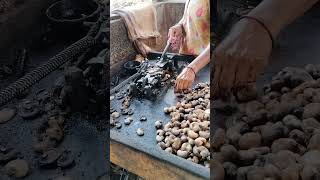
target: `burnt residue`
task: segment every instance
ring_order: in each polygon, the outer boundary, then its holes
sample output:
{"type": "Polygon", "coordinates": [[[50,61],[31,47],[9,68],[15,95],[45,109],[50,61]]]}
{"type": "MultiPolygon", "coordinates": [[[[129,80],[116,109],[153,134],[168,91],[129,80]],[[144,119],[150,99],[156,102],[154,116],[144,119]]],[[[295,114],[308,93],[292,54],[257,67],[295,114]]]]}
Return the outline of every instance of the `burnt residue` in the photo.
{"type": "MultiPolygon", "coordinates": [[[[97,18],[87,26],[83,26],[79,30],[88,32],[83,39],[65,38],[66,34],[59,35],[61,29],[51,23],[44,20],[43,29],[39,29],[40,36],[32,41],[16,48],[18,52],[11,58],[17,60],[12,63],[17,64],[17,68],[12,64],[0,66],[6,68],[4,76],[1,80],[2,93],[2,108],[13,109],[17,113],[5,118],[5,122],[0,126],[1,133],[0,145],[14,148],[14,151],[4,151],[0,153],[1,166],[15,159],[20,158],[27,162],[31,170],[24,179],[41,179],[48,178],[55,179],[59,177],[70,177],[74,179],[95,179],[106,172],[107,161],[106,154],[106,140],[109,133],[105,130],[109,127],[103,112],[106,108],[105,91],[105,61],[108,44],[108,29],[106,24],[109,17],[109,8],[101,3],[97,18]],[[14,79],[24,73],[26,75],[16,81],[14,79]],[[46,60],[50,61],[43,64],[46,60]]],[[[7,179],[7,175],[0,173],[0,179],[7,179]]],[[[77,36],[84,35],[80,32],[77,36]]],[[[75,29],[74,34],[78,33],[75,29]]]]}

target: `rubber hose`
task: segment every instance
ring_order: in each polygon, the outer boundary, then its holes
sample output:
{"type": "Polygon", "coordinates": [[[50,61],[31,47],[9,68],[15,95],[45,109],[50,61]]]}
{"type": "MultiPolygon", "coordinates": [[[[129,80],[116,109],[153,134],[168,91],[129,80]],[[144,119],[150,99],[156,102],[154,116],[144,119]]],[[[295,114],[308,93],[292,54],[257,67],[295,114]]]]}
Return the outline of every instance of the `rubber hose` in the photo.
{"type": "Polygon", "coordinates": [[[53,57],[49,59],[49,61],[44,64],[41,65],[16,81],[8,86],[8,87],[0,91],[0,106],[1,106],[8,102],[27,89],[55,70],[68,61],[72,60],[74,58],[82,52],[88,48],[89,48],[95,45],[96,43],[95,39],[91,36],[85,36],[85,37],[79,40],[68,47],[64,50],[53,57]]]}

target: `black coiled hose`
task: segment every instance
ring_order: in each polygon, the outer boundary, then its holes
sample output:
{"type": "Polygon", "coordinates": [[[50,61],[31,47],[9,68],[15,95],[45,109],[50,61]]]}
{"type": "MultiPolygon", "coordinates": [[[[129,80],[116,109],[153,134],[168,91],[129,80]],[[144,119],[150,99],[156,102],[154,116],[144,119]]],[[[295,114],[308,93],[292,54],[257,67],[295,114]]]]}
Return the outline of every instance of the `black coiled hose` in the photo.
{"type": "Polygon", "coordinates": [[[95,40],[92,36],[88,35],[68,47],[64,50],[53,57],[47,62],[45,64],[41,65],[24,76],[19,79],[15,82],[11,84],[0,92],[0,106],[1,106],[8,102],[24,91],[49,74],[68,61],[72,60],[74,58],[88,48],[89,48],[95,45],[96,41],[95,40]]]}

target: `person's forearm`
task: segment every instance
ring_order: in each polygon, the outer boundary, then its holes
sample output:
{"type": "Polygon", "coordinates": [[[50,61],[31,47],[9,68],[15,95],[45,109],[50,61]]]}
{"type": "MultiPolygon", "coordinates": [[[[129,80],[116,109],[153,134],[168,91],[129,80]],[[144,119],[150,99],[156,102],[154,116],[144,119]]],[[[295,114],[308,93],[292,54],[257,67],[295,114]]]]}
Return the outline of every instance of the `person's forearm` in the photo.
{"type": "Polygon", "coordinates": [[[187,0],[185,3],[184,12],[182,18],[180,20],[177,24],[182,24],[180,25],[184,24],[185,18],[187,15],[187,8],[189,1],[190,0],[187,0]]]}
{"type": "Polygon", "coordinates": [[[180,24],[183,25],[184,23],[184,17],[180,18],[182,19],[176,24],[180,24]]]}
{"type": "Polygon", "coordinates": [[[205,66],[209,63],[210,59],[210,43],[203,52],[187,66],[191,67],[195,72],[196,73],[197,73],[205,66]]]}
{"type": "Polygon", "coordinates": [[[264,22],[264,23],[269,29],[274,37],[276,37],[280,32],[283,28],[292,22],[298,17],[302,15],[315,4],[318,0],[263,0],[258,6],[251,11],[248,15],[251,16],[255,17],[259,19],[264,22]]]}

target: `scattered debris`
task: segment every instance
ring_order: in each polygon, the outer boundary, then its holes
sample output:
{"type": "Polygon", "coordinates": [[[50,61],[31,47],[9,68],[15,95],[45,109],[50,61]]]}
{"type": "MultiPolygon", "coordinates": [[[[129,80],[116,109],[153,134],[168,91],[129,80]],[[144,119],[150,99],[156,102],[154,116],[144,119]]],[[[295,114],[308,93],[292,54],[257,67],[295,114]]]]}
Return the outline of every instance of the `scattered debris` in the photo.
{"type": "Polygon", "coordinates": [[[29,120],[34,119],[39,116],[41,112],[38,102],[30,100],[25,100],[21,105],[19,110],[20,110],[19,114],[22,118],[27,119],[29,120]]]}
{"type": "Polygon", "coordinates": [[[160,129],[162,127],[163,123],[161,120],[159,120],[155,122],[155,125],[156,129],[160,129]]]}
{"type": "Polygon", "coordinates": [[[58,160],[57,163],[58,167],[60,167],[64,169],[64,168],[68,168],[74,165],[75,161],[74,162],[74,157],[71,151],[67,150],[65,150],[61,155],[58,160]]]}
{"type": "MultiPolygon", "coordinates": [[[[17,109],[5,108],[0,111],[0,123],[5,123],[14,117],[16,113],[24,119],[32,120],[38,118],[38,122],[22,122],[25,123],[34,123],[41,122],[39,129],[30,129],[30,134],[36,134],[38,141],[34,146],[34,150],[37,152],[35,159],[39,160],[38,163],[30,163],[33,165],[37,164],[42,168],[52,168],[61,169],[73,167],[75,164],[74,155],[68,150],[61,152],[57,150],[59,145],[63,140],[64,136],[68,134],[68,127],[65,127],[65,120],[70,118],[74,112],[79,112],[85,117],[97,124],[95,120],[105,120],[106,98],[105,90],[106,86],[105,72],[103,72],[104,62],[107,55],[106,51],[109,28],[106,26],[109,21],[109,11],[108,4],[102,5],[98,4],[99,9],[95,13],[95,17],[90,16],[90,30],[87,36],[73,44],[60,53],[50,59],[49,62],[37,67],[32,71],[28,72],[31,67],[27,61],[29,52],[26,50],[31,47],[24,47],[16,58],[16,66],[11,65],[0,65],[0,79],[6,78],[14,72],[19,78],[26,72],[28,75],[12,84],[3,92],[1,99],[3,104],[16,97],[22,98],[22,93],[25,99],[25,92],[34,92],[28,88],[53,71],[60,67],[60,71],[64,69],[64,76],[58,78],[52,89],[43,89],[31,94],[25,101],[16,103],[17,109]]],[[[23,177],[30,173],[28,164],[25,160],[19,159],[23,153],[19,153],[14,149],[0,148],[0,164],[6,164],[3,172],[14,177],[23,177]]],[[[37,46],[47,40],[41,38],[43,42],[38,42],[38,39],[32,41],[37,46]]],[[[56,179],[72,179],[64,175],[56,179]]],[[[42,30],[40,30],[41,36],[47,38],[49,34],[42,35],[42,30]]],[[[46,33],[50,31],[47,29],[50,25],[45,24],[46,33]]],[[[78,29],[80,31],[84,31],[88,28],[78,29]]],[[[84,10],[90,9],[87,6],[84,10]]],[[[29,177],[33,179],[37,177],[29,177]]]]}
{"type": "Polygon", "coordinates": [[[115,123],[115,127],[118,129],[121,129],[122,125],[120,122],[116,122],[118,123],[115,123]]]}
{"type": "Polygon", "coordinates": [[[15,116],[16,112],[16,110],[15,109],[7,108],[2,108],[4,109],[0,110],[0,124],[5,123],[10,120],[15,116]]]}
{"type": "Polygon", "coordinates": [[[40,142],[35,145],[34,147],[35,151],[40,152],[46,152],[46,151],[56,147],[61,141],[64,133],[62,127],[64,123],[64,118],[61,116],[57,117],[50,117],[46,125],[47,127],[44,132],[40,136],[40,142]]]}
{"type": "Polygon", "coordinates": [[[39,161],[39,163],[40,167],[45,168],[56,168],[57,166],[57,161],[61,154],[55,149],[51,149],[53,150],[50,150],[46,152],[44,152],[39,161]]]}
{"type": "Polygon", "coordinates": [[[144,134],[144,130],[142,128],[138,128],[136,132],[139,136],[143,136],[144,134]]]}
{"type": "Polygon", "coordinates": [[[120,117],[120,114],[117,112],[113,112],[111,115],[112,118],[116,118],[115,119],[120,117]]]}
{"type": "Polygon", "coordinates": [[[11,161],[4,166],[4,170],[7,175],[12,176],[18,178],[20,178],[24,177],[28,174],[29,170],[29,166],[28,164],[25,160],[21,159],[16,159],[11,161]]]}
{"type": "Polygon", "coordinates": [[[140,121],[147,121],[147,118],[145,116],[141,116],[140,121]]]}
{"type": "Polygon", "coordinates": [[[131,117],[127,117],[124,121],[125,126],[126,125],[130,125],[133,120],[133,118],[131,117]]]}

